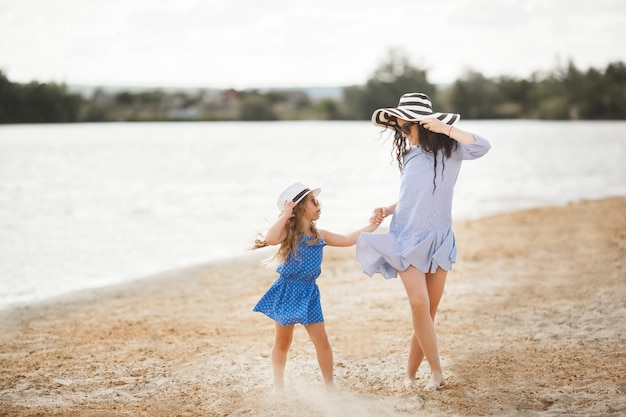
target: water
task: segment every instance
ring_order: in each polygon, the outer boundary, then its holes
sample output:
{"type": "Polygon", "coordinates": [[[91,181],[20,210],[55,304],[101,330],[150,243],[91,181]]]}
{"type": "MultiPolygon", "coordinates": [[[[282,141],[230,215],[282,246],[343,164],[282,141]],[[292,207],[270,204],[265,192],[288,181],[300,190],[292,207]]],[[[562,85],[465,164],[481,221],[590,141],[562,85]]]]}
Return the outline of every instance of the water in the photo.
{"type": "MultiPolygon", "coordinates": [[[[277,218],[276,197],[287,186],[297,180],[322,189],[323,212],[318,227],[344,233],[366,224],[372,208],[395,201],[399,180],[398,170],[391,164],[391,142],[380,138],[379,131],[368,122],[306,122],[230,123],[170,123],[39,125],[0,126],[0,308],[37,300],[83,288],[108,285],[183,266],[243,255],[257,231],[262,231],[277,218]]],[[[457,185],[453,213],[456,219],[476,218],[500,212],[626,194],[626,122],[467,121],[458,126],[482,134],[492,142],[492,151],[481,159],[464,163],[457,185]]]]}

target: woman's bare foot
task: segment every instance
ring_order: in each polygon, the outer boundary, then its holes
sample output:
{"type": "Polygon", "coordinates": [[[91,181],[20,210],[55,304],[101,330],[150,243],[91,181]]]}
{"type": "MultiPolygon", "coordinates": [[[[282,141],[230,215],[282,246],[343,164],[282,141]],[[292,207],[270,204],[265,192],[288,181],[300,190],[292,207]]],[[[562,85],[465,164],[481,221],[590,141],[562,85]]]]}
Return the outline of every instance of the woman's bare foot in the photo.
{"type": "Polygon", "coordinates": [[[405,375],[403,382],[405,388],[408,389],[413,389],[417,387],[416,378],[414,377],[407,376],[405,375]]]}
{"type": "Polygon", "coordinates": [[[430,380],[423,390],[428,391],[436,391],[442,389],[445,384],[445,381],[442,374],[438,373],[432,373],[431,376],[430,380]]]}

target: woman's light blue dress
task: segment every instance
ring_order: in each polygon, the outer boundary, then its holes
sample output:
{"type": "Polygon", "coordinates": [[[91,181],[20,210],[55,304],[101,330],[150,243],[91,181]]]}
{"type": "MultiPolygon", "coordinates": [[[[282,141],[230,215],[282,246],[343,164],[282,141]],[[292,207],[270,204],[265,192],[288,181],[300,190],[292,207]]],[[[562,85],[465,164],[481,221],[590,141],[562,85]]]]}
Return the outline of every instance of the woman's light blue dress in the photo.
{"type": "Polygon", "coordinates": [[[456,260],[457,252],[454,234],[452,230],[452,204],[454,188],[462,161],[479,158],[488,152],[491,146],[487,140],[475,134],[476,142],[471,144],[458,144],[450,158],[445,158],[441,151],[437,155],[436,188],[433,193],[434,155],[414,146],[404,155],[399,196],[388,234],[361,233],[356,245],[356,255],[365,273],[370,276],[379,272],[387,279],[397,277],[397,271],[404,271],[411,265],[423,272],[435,272],[438,267],[449,271],[456,260]]]}
{"type": "Polygon", "coordinates": [[[321,273],[321,265],[323,253],[323,247],[327,244],[322,240],[312,246],[307,243],[313,238],[305,236],[299,242],[296,256],[291,255],[275,270],[280,274],[278,279],[272,284],[253,309],[254,311],[263,313],[283,326],[287,326],[299,323],[305,325],[324,321],[320,299],[320,292],[316,281],[321,273]]]}

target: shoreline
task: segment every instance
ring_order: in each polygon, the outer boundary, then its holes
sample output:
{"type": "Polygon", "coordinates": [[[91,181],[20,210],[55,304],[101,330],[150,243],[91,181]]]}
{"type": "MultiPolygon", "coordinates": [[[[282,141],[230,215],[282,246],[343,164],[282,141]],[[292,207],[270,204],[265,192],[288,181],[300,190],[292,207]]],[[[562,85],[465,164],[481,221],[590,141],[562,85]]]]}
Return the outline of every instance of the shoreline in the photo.
{"type": "Polygon", "coordinates": [[[105,285],[78,289],[28,302],[0,307],[0,330],[20,324],[31,319],[44,317],[46,312],[53,310],[76,308],[95,302],[102,298],[110,298],[119,297],[124,294],[136,294],[147,289],[150,294],[161,290],[169,284],[179,285],[168,281],[184,276],[183,280],[190,278],[194,271],[217,267],[222,268],[235,264],[247,263],[251,265],[259,264],[264,255],[257,253],[251,253],[247,255],[242,255],[175,268],[144,276],[105,285]]]}
{"type": "MultiPolygon", "coordinates": [[[[265,256],[258,252],[242,250],[244,252],[235,255],[168,268],[148,274],[119,279],[104,284],[72,289],[56,294],[41,297],[26,301],[11,302],[4,305],[0,304],[0,328],[2,328],[2,318],[14,315],[13,310],[28,310],[41,308],[58,303],[71,303],[76,302],[82,298],[95,299],[100,292],[104,295],[117,289],[124,290],[125,285],[131,288],[139,283],[148,283],[153,280],[160,280],[167,276],[186,273],[185,271],[197,268],[243,263],[250,262],[257,262],[265,256]]],[[[458,224],[480,221],[482,219],[524,211],[546,208],[558,208],[589,201],[613,199],[623,197],[618,195],[608,195],[597,198],[581,198],[577,200],[547,206],[533,205],[521,208],[499,211],[490,211],[485,214],[474,217],[463,217],[453,222],[453,228],[458,224]]],[[[385,233],[388,229],[388,223],[379,228],[377,233],[385,233]]],[[[272,256],[269,248],[267,257],[272,256]]]]}
{"type": "MultiPolygon", "coordinates": [[[[272,415],[333,416],[354,415],[429,416],[452,415],[550,416],[555,414],[616,415],[626,412],[626,336],[624,331],[626,286],[626,197],[613,197],[558,206],[517,211],[454,223],[460,257],[449,276],[437,319],[440,353],[448,385],[440,392],[406,391],[401,385],[410,328],[408,306],[399,281],[363,275],[351,248],[326,248],[319,283],[328,334],[335,354],[336,396],[324,394],[312,346],[302,326],[296,328],[286,371],[288,389],[284,398],[272,394],[270,355],[274,327],[268,318],[252,311],[252,306],[276,277],[273,269],[258,265],[267,253],[256,252],[242,257],[187,267],[108,287],[92,289],[0,311],[0,415],[28,416],[42,414],[83,416],[162,415],[272,415]]],[[[423,363],[418,374],[420,382],[427,381],[427,366],[423,363]]]]}
{"type": "Polygon", "coordinates": [[[178,272],[182,273],[186,270],[204,266],[235,263],[241,261],[245,261],[250,258],[250,253],[241,253],[226,257],[220,257],[215,259],[180,265],[169,268],[165,268],[143,275],[134,275],[124,278],[114,279],[104,283],[77,288],[68,289],[62,292],[49,295],[42,296],[25,301],[16,301],[5,304],[0,304],[0,317],[9,310],[34,307],[50,303],[70,301],[74,298],[79,298],[93,292],[106,292],[111,289],[128,285],[133,286],[135,283],[149,281],[153,279],[158,280],[163,276],[173,274],[178,272]]]}

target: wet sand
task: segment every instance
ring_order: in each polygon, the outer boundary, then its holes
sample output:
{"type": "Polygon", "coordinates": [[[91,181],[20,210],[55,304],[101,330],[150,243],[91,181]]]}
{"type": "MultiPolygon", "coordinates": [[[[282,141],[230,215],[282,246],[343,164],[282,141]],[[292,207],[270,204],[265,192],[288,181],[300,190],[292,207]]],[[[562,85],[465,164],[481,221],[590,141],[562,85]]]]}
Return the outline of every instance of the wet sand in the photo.
{"type": "Polygon", "coordinates": [[[259,261],[271,252],[252,253],[244,258],[186,268],[120,286],[82,292],[41,303],[0,312],[0,416],[406,416],[559,416],[563,415],[626,416],[626,196],[509,213],[472,221],[454,223],[460,258],[450,274],[437,318],[440,351],[447,384],[441,392],[423,392],[420,387],[427,382],[428,368],[425,362],[418,373],[420,389],[406,390],[402,380],[411,329],[409,309],[400,281],[362,275],[352,248],[326,248],[320,285],[327,329],[334,351],[337,392],[324,391],[313,347],[301,325],[296,328],[286,371],[287,390],[281,395],[272,392],[270,355],[274,323],[251,308],[277,275],[259,261]]]}

